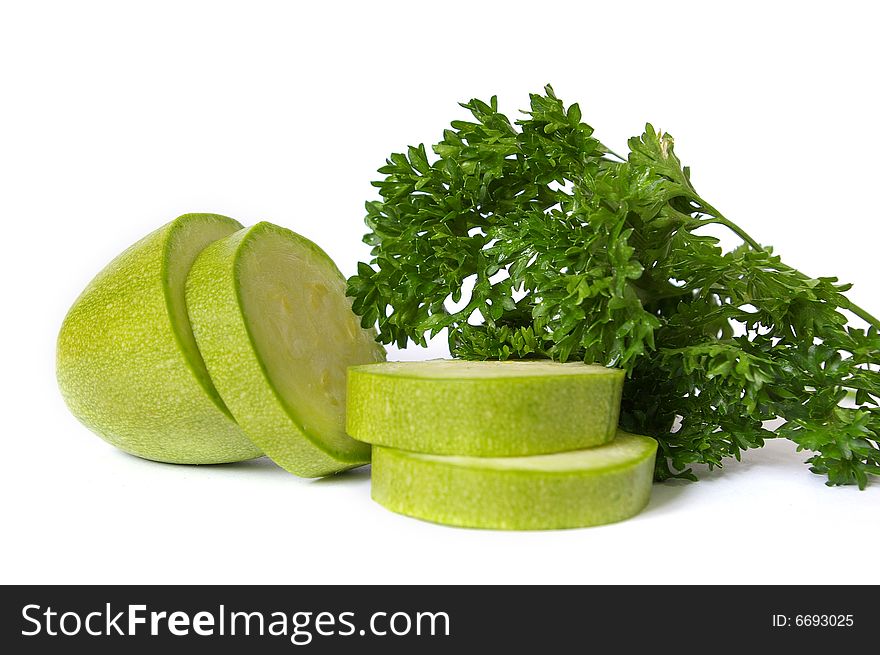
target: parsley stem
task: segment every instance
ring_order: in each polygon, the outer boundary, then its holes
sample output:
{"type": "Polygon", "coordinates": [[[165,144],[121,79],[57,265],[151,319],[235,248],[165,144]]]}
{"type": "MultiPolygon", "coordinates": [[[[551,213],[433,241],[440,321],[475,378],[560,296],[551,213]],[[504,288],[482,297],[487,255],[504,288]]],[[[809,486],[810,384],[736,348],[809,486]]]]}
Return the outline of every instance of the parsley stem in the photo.
{"type": "Polygon", "coordinates": [[[731,230],[753,249],[760,251],[764,250],[762,246],[752,237],[738,226],[724,217],[719,215],[715,222],[719,224],[723,225],[731,230]]]}
{"type": "Polygon", "coordinates": [[[710,224],[717,224],[725,226],[732,231],[753,249],[759,251],[764,250],[759,243],[740,227],[725,217],[716,209],[697,196],[701,212],[712,217],[697,222],[697,227],[710,224]]]}
{"type": "MultiPolygon", "coordinates": [[[[706,213],[712,216],[711,218],[699,221],[697,226],[712,224],[719,224],[724,226],[731,230],[753,249],[760,251],[765,249],[747,233],[734,223],[728,220],[714,208],[701,200],[702,208],[706,213]]],[[[847,309],[866,322],[880,330],[880,320],[856,304],[849,301],[847,309]]]]}
{"type": "Polygon", "coordinates": [[[880,330],[880,320],[859,306],[850,301],[849,305],[847,308],[854,314],[879,330],[880,330]]]}

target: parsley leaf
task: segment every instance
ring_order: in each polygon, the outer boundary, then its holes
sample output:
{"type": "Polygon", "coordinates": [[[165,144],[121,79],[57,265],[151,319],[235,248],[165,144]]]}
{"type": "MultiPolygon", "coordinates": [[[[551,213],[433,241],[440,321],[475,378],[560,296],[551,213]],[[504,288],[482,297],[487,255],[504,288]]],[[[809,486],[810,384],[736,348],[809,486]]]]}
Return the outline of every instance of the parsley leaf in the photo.
{"type": "Polygon", "coordinates": [[[404,346],[410,341],[419,344],[447,328],[452,355],[469,359],[546,358],[602,362],[628,371],[620,423],[625,429],[655,436],[661,442],[655,477],[695,479],[693,464],[715,467],[772,437],[786,437],[811,454],[808,463],[831,484],[867,484],[868,476],[880,474],[880,321],[850,302],[836,278],[812,278],[788,266],[702,198],[691,183],[690,172],[675,155],[673,138],[648,124],[643,134],[630,140],[626,159],[613,154],[594,137],[577,104],[566,107],[550,86],[531,96],[530,109],[516,122],[499,112],[497,99],[462,103],[474,120],[454,120],[429,157],[424,144],[390,155],[375,184],[381,199],[366,203],[372,261],[349,280],[348,292],[364,326],[379,324],[379,341],[404,346]],[[743,240],[742,246],[726,252],[700,229],[710,223],[726,226],[743,240]],[[853,326],[844,309],[867,322],[867,329],[853,326]],[[765,427],[770,420],[782,421],[775,431],[765,427]]]}

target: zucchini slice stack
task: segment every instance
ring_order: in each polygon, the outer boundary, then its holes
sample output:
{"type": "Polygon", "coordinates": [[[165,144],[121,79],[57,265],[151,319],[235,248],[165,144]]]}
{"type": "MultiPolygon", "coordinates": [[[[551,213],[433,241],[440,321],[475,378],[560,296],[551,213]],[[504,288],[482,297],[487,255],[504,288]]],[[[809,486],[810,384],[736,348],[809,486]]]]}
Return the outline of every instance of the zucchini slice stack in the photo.
{"type": "Polygon", "coordinates": [[[373,444],[372,498],[382,505],[401,514],[454,526],[501,529],[549,529],[583,527],[615,522],[636,515],[649,501],[657,443],[653,439],[616,430],[624,372],[593,365],[534,361],[478,362],[438,360],[423,362],[394,362],[353,366],[348,371],[347,432],[356,439],[373,444]]]}

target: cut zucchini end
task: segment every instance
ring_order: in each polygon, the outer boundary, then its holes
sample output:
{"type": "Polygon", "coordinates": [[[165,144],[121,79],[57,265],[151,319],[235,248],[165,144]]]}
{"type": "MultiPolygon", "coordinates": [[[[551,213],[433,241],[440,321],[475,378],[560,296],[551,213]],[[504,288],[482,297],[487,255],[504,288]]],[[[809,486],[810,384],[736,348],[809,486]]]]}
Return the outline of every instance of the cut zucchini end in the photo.
{"type": "Polygon", "coordinates": [[[210,244],[242,227],[232,219],[212,214],[186,214],[152,232],[115,257],[87,286],[68,312],[58,336],[56,363],[59,387],[70,410],[84,425],[108,442],[126,452],[150,460],[182,464],[214,464],[252,459],[263,454],[236,425],[211,382],[193,338],[184,300],[184,281],[197,255],[210,244]]]}

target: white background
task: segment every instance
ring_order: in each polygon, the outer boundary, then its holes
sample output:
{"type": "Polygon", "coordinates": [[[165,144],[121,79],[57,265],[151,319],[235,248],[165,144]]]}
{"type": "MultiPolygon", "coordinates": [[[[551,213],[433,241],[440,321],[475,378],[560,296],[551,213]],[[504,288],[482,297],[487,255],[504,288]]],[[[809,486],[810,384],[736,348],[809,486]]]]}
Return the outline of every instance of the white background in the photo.
{"type": "Polygon", "coordinates": [[[266,218],[299,231],[321,244],[348,274],[368,251],[361,242],[364,200],[373,197],[370,181],[388,153],[419,142],[433,143],[450,120],[464,116],[455,102],[496,93],[509,115],[526,105],[528,93],[551,81],[562,99],[578,102],[601,139],[617,150],[648,121],[672,133],[702,195],[789,261],[813,275],[831,274],[855,283],[852,298],[879,312],[878,267],[878,18],[873,2],[678,3],[155,2],[2,3],[0,11],[0,215],[2,219],[2,437],[0,582],[267,582],[271,583],[378,582],[880,582],[875,553],[880,536],[880,482],[867,490],[825,487],[787,442],[774,443],[696,484],[656,485],[650,507],[634,520],[601,528],[541,533],[503,533],[445,528],[394,515],[369,500],[369,469],[321,482],[296,479],[266,461],[202,468],[156,464],[124,455],[92,435],[67,412],[54,383],[54,341],[64,313],[91,277],[122,249],[181,212],[216,211],[249,223],[266,218]]]}

